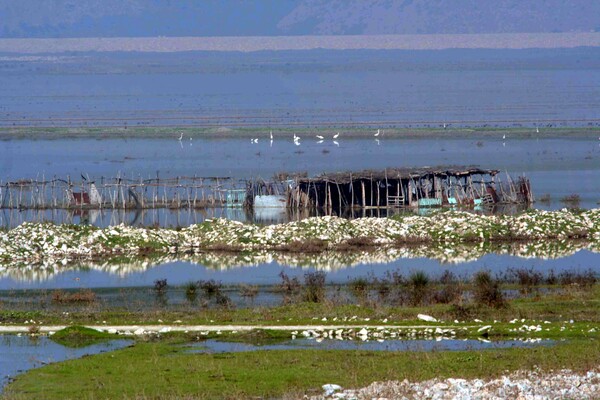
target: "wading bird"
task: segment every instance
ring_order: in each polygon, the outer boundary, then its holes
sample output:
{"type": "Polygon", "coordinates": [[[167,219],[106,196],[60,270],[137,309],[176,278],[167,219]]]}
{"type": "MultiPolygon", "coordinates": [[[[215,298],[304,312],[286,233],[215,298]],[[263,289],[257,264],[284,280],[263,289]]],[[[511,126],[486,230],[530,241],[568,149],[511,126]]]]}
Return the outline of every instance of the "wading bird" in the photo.
{"type": "Polygon", "coordinates": [[[379,130],[378,128],[377,133],[374,134],[375,137],[378,137],[380,134],[380,128],[379,130]]]}
{"type": "Polygon", "coordinates": [[[180,136],[178,140],[181,141],[182,141],[183,137],[183,132],[180,132],[180,136]]]}
{"type": "Polygon", "coordinates": [[[333,139],[337,139],[340,135],[340,132],[337,132],[333,137],[333,139]]]}
{"type": "Polygon", "coordinates": [[[324,138],[324,137],[320,135],[316,135],[316,139],[317,138],[321,140],[325,139],[324,138]]]}

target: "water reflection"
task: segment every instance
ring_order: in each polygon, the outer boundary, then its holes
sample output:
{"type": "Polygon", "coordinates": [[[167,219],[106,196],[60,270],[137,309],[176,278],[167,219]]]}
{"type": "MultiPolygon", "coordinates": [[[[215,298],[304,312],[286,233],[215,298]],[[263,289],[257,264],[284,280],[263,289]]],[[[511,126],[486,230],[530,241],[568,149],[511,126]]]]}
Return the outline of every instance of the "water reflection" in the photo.
{"type": "MultiPolygon", "coordinates": [[[[129,276],[143,274],[148,271],[162,266],[188,264],[202,267],[209,274],[216,275],[230,271],[243,277],[241,270],[252,267],[252,274],[260,275],[267,265],[280,269],[319,270],[340,273],[360,266],[385,271],[392,268],[433,264],[439,266],[444,264],[465,265],[479,261],[482,267],[499,262],[493,260],[505,260],[506,266],[523,264],[524,260],[532,260],[542,263],[546,260],[558,260],[558,266],[576,266],[578,261],[573,261],[576,254],[594,265],[583,265],[587,267],[598,265],[597,261],[600,256],[600,243],[580,240],[546,241],[499,243],[474,245],[464,243],[460,244],[418,245],[403,247],[382,247],[360,251],[327,251],[319,253],[297,253],[266,251],[244,252],[211,252],[196,254],[184,254],[153,257],[121,257],[99,261],[87,261],[49,260],[39,263],[16,263],[0,265],[0,288],[13,282],[27,282],[31,283],[48,281],[69,271],[73,274],[93,271],[106,275],[115,276],[120,284],[129,286],[136,283],[127,281],[129,276]]],[[[189,275],[190,271],[180,273],[181,276],[189,275]]]]}
{"type": "MultiPolygon", "coordinates": [[[[412,213],[420,215],[426,215],[440,210],[436,208],[406,209],[351,209],[337,210],[311,209],[295,210],[280,208],[259,208],[252,210],[239,207],[216,207],[214,208],[192,208],[170,209],[166,208],[129,210],[119,209],[104,209],[100,210],[78,209],[26,209],[22,210],[14,209],[0,209],[0,228],[12,229],[20,225],[24,222],[52,222],[58,224],[72,224],[91,225],[103,228],[122,224],[137,227],[159,227],[168,228],[185,227],[203,222],[208,219],[221,218],[248,223],[264,225],[280,224],[318,216],[332,215],[350,219],[369,217],[387,217],[402,213],[412,213]]],[[[526,205],[504,204],[491,207],[480,207],[464,209],[473,213],[489,215],[493,214],[516,215],[526,210],[526,205]]],[[[552,209],[548,204],[542,204],[537,208],[552,209]]]]}
{"type": "Polygon", "coordinates": [[[16,375],[22,373],[30,369],[37,368],[47,364],[71,359],[80,358],[87,355],[91,355],[123,348],[131,344],[130,340],[113,340],[84,347],[85,348],[69,348],[61,345],[44,336],[40,337],[9,335],[0,335],[0,394],[3,386],[7,384],[16,375]]]}

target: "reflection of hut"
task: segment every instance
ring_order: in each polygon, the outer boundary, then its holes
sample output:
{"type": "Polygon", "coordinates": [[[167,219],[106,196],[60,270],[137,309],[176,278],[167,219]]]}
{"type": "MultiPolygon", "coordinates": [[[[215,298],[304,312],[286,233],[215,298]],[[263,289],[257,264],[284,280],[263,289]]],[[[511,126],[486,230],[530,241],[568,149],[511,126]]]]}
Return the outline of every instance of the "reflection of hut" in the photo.
{"type": "Polygon", "coordinates": [[[293,208],[320,207],[341,209],[346,207],[373,208],[415,207],[462,205],[471,206],[482,204],[518,203],[523,204],[531,203],[533,199],[528,178],[520,177],[516,183],[507,175],[507,182],[501,182],[497,170],[486,170],[475,167],[426,167],[415,169],[388,169],[380,171],[345,172],[341,173],[325,174],[312,178],[302,178],[297,180],[295,186],[288,192],[288,205],[293,208]]]}

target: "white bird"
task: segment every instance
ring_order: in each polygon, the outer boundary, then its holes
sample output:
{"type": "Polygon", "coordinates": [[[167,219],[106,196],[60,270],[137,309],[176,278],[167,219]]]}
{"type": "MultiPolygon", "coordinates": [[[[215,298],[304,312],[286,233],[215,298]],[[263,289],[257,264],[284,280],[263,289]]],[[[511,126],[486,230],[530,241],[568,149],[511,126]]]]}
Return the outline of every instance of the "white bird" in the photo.
{"type": "Polygon", "coordinates": [[[337,139],[339,137],[340,133],[341,132],[337,132],[333,137],[333,139],[337,139]]]}
{"type": "Polygon", "coordinates": [[[375,137],[378,137],[380,134],[380,128],[379,130],[378,128],[377,133],[374,134],[375,137]]]}
{"type": "Polygon", "coordinates": [[[271,130],[270,133],[270,140],[273,141],[273,135],[271,130]]]}
{"type": "Polygon", "coordinates": [[[338,142],[334,140],[333,143],[337,146],[339,147],[339,143],[338,142]]]}
{"type": "Polygon", "coordinates": [[[258,138],[253,138],[255,139],[251,139],[251,143],[255,144],[258,143],[258,138]]]}
{"type": "Polygon", "coordinates": [[[445,129],[447,128],[447,124],[445,122],[443,125],[444,130],[445,129]]]}
{"type": "Polygon", "coordinates": [[[178,140],[181,141],[182,141],[183,137],[183,132],[180,132],[180,136],[178,140]]]}
{"type": "Polygon", "coordinates": [[[300,144],[299,140],[295,141],[294,142],[294,143],[296,146],[300,146],[300,144]]]}
{"type": "Polygon", "coordinates": [[[324,137],[320,135],[316,135],[316,139],[317,138],[321,140],[325,139],[324,138],[324,137]]]}
{"type": "Polygon", "coordinates": [[[539,133],[539,127],[536,126],[536,133],[539,133]]]}
{"type": "Polygon", "coordinates": [[[506,139],[506,135],[504,134],[503,133],[503,138],[501,139],[505,140],[506,139]]]}

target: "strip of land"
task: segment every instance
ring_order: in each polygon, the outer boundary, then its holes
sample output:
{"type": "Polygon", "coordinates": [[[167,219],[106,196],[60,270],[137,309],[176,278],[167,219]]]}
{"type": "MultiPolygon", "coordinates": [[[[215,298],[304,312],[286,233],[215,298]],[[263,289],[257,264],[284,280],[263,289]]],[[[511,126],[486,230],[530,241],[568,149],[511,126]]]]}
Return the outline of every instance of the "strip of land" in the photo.
{"type": "Polygon", "coordinates": [[[176,254],[191,254],[215,251],[241,252],[264,251],[276,251],[306,253],[320,253],[330,250],[342,251],[423,244],[444,247],[462,243],[526,242],[586,240],[587,248],[592,251],[600,251],[600,208],[583,211],[532,211],[515,216],[499,215],[488,216],[458,211],[441,212],[428,216],[401,216],[390,218],[361,218],[352,220],[336,217],[315,217],[295,222],[266,226],[262,226],[223,219],[216,219],[181,229],[156,229],[121,226],[104,228],[76,225],[57,225],[50,223],[25,223],[14,229],[0,233],[0,262],[6,264],[28,261],[41,262],[51,259],[60,260],[93,259],[107,258],[121,255],[176,254]]]}
{"type": "Polygon", "coordinates": [[[579,124],[593,124],[589,127],[546,127],[536,130],[534,126],[541,121],[498,121],[503,124],[521,123],[524,127],[507,127],[501,128],[477,127],[490,121],[454,121],[456,126],[443,128],[444,124],[453,124],[452,121],[376,121],[357,123],[318,123],[312,124],[302,123],[296,126],[287,123],[277,124],[267,124],[260,122],[256,125],[247,123],[233,124],[218,122],[207,124],[201,121],[187,125],[175,123],[164,126],[142,127],[123,127],[121,120],[100,122],[100,126],[91,128],[77,126],[81,122],[76,120],[63,120],[64,127],[60,127],[61,122],[55,120],[25,121],[24,126],[10,127],[11,121],[0,121],[0,140],[47,140],[83,138],[106,139],[122,138],[127,139],[143,139],[178,138],[183,132],[184,138],[261,138],[269,140],[271,131],[275,140],[292,138],[294,134],[301,135],[312,135],[318,133],[331,136],[342,130],[345,138],[372,138],[375,131],[384,126],[381,139],[390,138],[431,139],[437,138],[450,139],[470,138],[475,139],[499,139],[505,135],[511,139],[532,138],[546,139],[557,138],[597,139],[600,133],[600,120],[594,119],[586,121],[573,121],[579,124]],[[414,123],[414,128],[405,127],[414,123]]]}
{"type": "Polygon", "coordinates": [[[381,50],[430,50],[453,49],[509,49],[595,47],[600,46],[600,32],[567,32],[565,33],[517,33],[483,34],[367,35],[307,36],[182,37],[161,37],[103,38],[11,39],[0,39],[0,52],[24,54],[51,54],[69,52],[172,52],[195,51],[230,51],[243,52],[266,51],[326,49],[339,50],[368,49],[381,50]]]}

